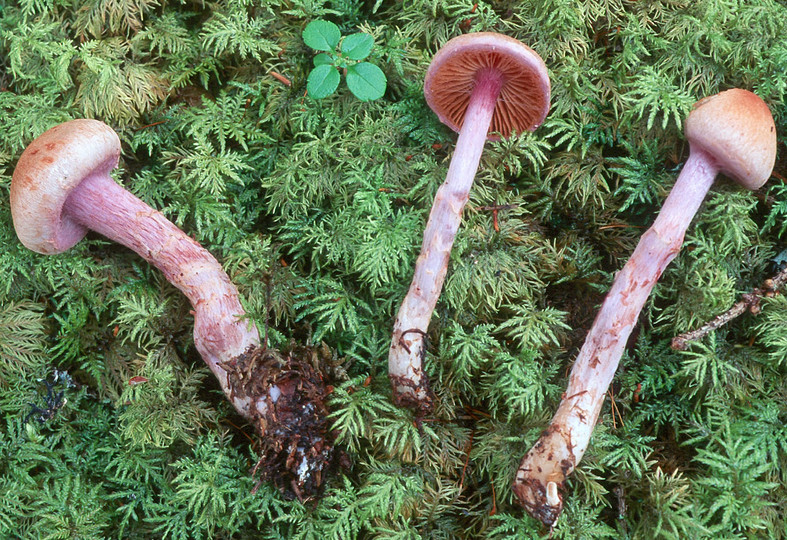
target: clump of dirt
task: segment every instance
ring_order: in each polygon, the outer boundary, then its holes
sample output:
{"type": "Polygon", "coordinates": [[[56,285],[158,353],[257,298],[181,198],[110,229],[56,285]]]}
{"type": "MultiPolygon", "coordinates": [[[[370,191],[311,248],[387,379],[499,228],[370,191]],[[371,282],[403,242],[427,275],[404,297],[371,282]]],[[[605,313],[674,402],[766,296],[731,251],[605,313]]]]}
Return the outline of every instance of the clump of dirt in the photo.
{"type": "Polygon", "coordinates": [[[260,439],[259,459],[251,474],[259,473],[261,481],[272,482],[287,498],[296,498],[303,502],[320,496],[324,482],[335,461],[335,451],[327,417],[329,412],[326,403],[329,390],[322,377],[320,365],[330,358],[330,353],[322,348],[292,345],[288,351],[280,352],[273,348],[254,347],[225,365],[231,387],[238,397],[247,398],[264,405],[256,408],[265,411],[253,420],[260,439]]]}

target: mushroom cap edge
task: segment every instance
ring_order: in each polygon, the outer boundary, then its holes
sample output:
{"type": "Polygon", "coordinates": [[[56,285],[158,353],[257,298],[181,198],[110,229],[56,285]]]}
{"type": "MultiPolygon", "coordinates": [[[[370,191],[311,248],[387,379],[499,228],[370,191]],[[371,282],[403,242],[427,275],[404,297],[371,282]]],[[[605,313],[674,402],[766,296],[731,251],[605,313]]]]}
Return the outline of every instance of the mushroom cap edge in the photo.
{"type": "Polygon", "coordinates": [[[743,89],[733,88],[702,99],[695,104],[686,121],[685,128],[685,135],[691,146],[700,148],[712,156],[722,173],[733,179],[748,189],[755,190],[762,186],[769,178],[774,167],[776,154],[776,131],[773,117],[766,103],[754,93],[743,89]]]}
{"type": "Polygon", "coordinates": [[[85,227],[62,215],[62,208],[71,191],[79,185],[82,180],[93,174],[106,175],[117,166],[120,153],[120,141],[114,130],[102,122],[88,119],[76,119],[54,126],[35,139],[23,152],[18,161],[13,174],[10,189],[11,212],[16,233],[23,245],[36,252],[44,254],[60,253],[70,248],[82,239],[87,232],[85,227]]]}

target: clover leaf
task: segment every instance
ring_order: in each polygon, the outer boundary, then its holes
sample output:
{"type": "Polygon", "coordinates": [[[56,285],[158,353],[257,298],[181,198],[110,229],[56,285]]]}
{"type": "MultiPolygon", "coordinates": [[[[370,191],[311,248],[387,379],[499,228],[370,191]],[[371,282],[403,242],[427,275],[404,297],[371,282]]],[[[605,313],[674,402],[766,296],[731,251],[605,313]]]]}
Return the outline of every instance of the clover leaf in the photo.
{"type": "Polygon", "coordinates": [[[375,41],[371,35],[364,33],[357,33],[345,37],[341,45],[341,52],[349,59],[358,61],[363,60],[368,57],[372,50],[375,41]]]}
{"type": "Polygon", "coordinates": [[[332,22],[321,20],[316,20],[309,23],[302,32],[302,36],[306,45],[316,50],[323,51],[331,51],[335,49],[339,42],[341,35],[339,28],[332,22]]]}
{"type": "Polygon", "coordinates": [[[341,80],[341,72],[345,73],[348,88],[360,101],[376,100],[384,95],[387,85],[387,79],[383,71],[377,66],[364,60],[371,55],[374,45],[374,36],[361,32],[351,34],[343,38],[337,25],[329,21],[316,20],[309,23],[301,33],[306,45],[319,52],[313,59],[314,68],[309,74],[307,80],[307,92],[313,99],[321,99],[333,93],[337,88],[341,80]]]}
{"type": "Polygon", "coordinates": [[[387,80],[382,70],[375,65],[368,62],[362,62],[347,68],[346,80],[349,89],[356,97],[362,101],[368,101],[380,98],[384,94],[387,84],[387,80]]]}
{"type": "Polygon", "coordinates": [[[307,93],[317,100],[323,98],[334,92],[338,86],[340,81],[340,76],[338,71],[332,64],[322,64],[314,68],[308,76],[307,83],[307,93]]]}

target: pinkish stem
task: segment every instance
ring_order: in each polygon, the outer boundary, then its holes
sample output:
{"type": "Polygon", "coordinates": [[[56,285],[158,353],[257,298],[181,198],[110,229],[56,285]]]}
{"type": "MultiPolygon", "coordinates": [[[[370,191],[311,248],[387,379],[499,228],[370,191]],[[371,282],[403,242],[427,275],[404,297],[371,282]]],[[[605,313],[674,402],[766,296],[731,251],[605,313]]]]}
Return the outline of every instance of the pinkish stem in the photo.
{"type": "MultiPolygon", "coordinates": [[[[211,254],[162,215],[106,176],[95,174],[84,180],[69,196],[64,206],[64,219],[69,219],[131,249],[163,272],[167,279],[188,297],[195,310],[194,340],[199,353],[220,382],[222,388],[241,414],[250,419],[254,417],[250,400],[234,395],[230,388],[226,369],[221,366],[260,344],[259,335],[253,324],[244,318],[245,313],[240,303],[238,291],[216,259],[211,254]]],[[[259,401],[257,414],[264,414],[266,407],[264,401],[259,401]]]]}
{"type": "Polygon", "coordinates": [[[718,171],[712,156],[692,146],[690,156],[653,225],[642,237],[630,259],[616,277],[572,368],[567,389],[555,415],[532,449],[525,455],[516,474],[513,489],[527,511],[548,526],[553,526],[562,508],[561,494],[566,477],[574,470],[587,448],[606,393],[616,371],[628,338],[653,287],[667,266],[680,250],[686,230],[713,182],[718,171]]]}
{"type": "Polygon", "coordinates": [[[471,95],[445,182],[438,189],[426,226],[421,252],[416,262],[413,280],[395,321],[389,355],[389,376],[392,384],[394,400],[397,405],[411,408],[422,414],[429,412],[432,406],[432,395],[422,364],[425,353],[424,338],[444,281],[452,247],[478,166],[503,80],[499,72],[493,69],[478,71],[476,85],[471,95]]]}
{"type": "Polygon", "coordinates": [[[117,184],[107,175],[95,174],[83,180],[69,195],[63,209],[63,219],[95,231],[131,249],[162,271],[168,280],[188,297],[195,310],[194,341],[200,354],[219,381],[224,392],[234,407],[256,427],[261,437],[259,448],[261,457],[254,469],[284,492],[305,500],[319,494],[334,455],[326,404],[327,388],[313,366],[314,356],[311,352],[300,355],[292,351],[285,357],[274,350],[260,346],[259,334],[253,324],[245,318],[238,291],[216,259],[211,254],[155,210],[117,184]]]}

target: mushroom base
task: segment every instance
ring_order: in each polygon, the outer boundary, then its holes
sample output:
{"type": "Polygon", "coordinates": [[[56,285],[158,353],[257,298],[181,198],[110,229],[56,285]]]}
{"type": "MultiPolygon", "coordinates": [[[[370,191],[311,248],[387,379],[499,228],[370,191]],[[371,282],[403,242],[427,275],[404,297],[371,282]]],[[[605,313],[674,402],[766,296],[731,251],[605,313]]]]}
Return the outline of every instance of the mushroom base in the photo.
{"type": "Polygon", "coordinates": [[[260,457],[251,474],[259,473],[261,482],[271,482],[288,498],[304,501],[319,497],[328,472],[336,462],[332,435],[329,428],[327,401],[328,390],[317,368],[323,359],[316,348],[294,346],[284,354],[274,349],[252,346],[244,353],[221,366],[226,370],[233,400],[237,398],[255,403],[252,421],[260,438],[258,452],[260,457]]]}
{"type": "Polygon", "coordinates": [[[424,374],[415,382],[410,378],[405,376],[389,375],[392,387],[394,404],[401,408],[406,408],[411,410],[419,417],[423,417],[432,413],[434,406],[434,401],[435,397],[430,387],[428,377],[424,374]]]}
{"type": "MultiPolygon", "coordinates": [[[[547,489],[536,479],[527,479],[521,483],[515,483],[512,488],[520,502],[530,516],[538,520],[548,527],[552,528],[556,522],[562,510],[562,499],[558,499],[558,504],[550,505],[547,501],[547,489]]],[[[557,488],[562,491],[564,487],[562,482],[557,488]]]]}
{"type": "Polygon", "coordinates": [[[523,460],[517,472],[512,488],[520,503],[530,515],[550,528],[554,526],[562,510],[563,502],[561,493],[565,490],[565,479],[574,469],[577,463],[577,457],[574,453],[574,446],[571,440],[571,431],[564,430],[559,422],[554,422],[540,434],[539,439],[523,460]]]}

